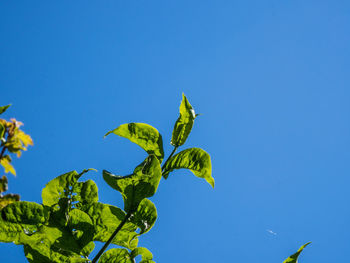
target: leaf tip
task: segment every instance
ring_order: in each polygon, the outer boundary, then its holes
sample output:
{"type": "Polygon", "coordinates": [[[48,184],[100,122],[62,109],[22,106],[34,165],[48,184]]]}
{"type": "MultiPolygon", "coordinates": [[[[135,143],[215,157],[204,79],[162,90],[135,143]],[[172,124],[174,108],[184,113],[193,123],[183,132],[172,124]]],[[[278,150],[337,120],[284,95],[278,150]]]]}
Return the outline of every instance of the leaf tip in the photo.
{"type": "Polygon", "coordinates": [[[106,133],[103,138],[105,138],[111,133],[113,132],[111,131],[110,131],[106,133]]]}
{"type": "Polygon", "coordinates": [[[213,177],[209,177],[211,178],[207,178],[206,180],[212,187],[213,189],[215,186],[215,181],[213,177]]]}

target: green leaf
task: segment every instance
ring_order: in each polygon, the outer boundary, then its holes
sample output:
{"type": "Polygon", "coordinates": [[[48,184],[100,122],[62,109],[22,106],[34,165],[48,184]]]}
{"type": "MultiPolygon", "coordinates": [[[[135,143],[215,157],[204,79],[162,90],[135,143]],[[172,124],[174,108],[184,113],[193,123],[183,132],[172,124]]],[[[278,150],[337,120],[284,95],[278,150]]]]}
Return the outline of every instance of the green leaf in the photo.
{"type": "Polygon", "coordinates": [[[99,261],[99,263],[133,263],[133,262],[132,258],[127,249],[114,248],[107,251],[103,254],[102,255],[99,261]]]}
{"type": "Polygon", "coordinates": [[[1,196],[0,199],[0,210],[9,204],[11,204],[12,203],[20,200],[20,196],[17,194],[6,194],[8,195],[1,196]]]}
{"type": "Polygon", "coordinates": [[[131,222],[141,229],[139,235],[143,234],[149,231],[154,225],[157,218],[157,211],[155,205],[150,200],[145,198],[141,202],[136,211],[131,219],[131,222]]]}
{"type": "Polygon", "coordinates": [[[110,186],[118,191],[122,194],[124,201],[124,208],[126,212],[135,212],[140,202],[145,198],[153,196],[157,189],[159,182],[161,178],[161,169],[160,164],[157,158],[153,155],[149,155],[141,164],[136,167],[132,175],[124,176],[120,176],[114,175],[104,170],[103,173],[103,178],[110,186]]]}
{"type": "MultiPolygon", "coordinates": [[[[81,256],[87,257],[94,248],[94,239],[98,234],[94,225],[106,223],[99,216],[95,214],[96,210],[90,208],[98,205],[97,187],[93,181],[89,180],[85,182],[77,182],[78,178],[88,170],[85,170],[80,174],[74,171],[60,176],[48,183],[43,192],[44,205],[30,202],[15,202],[8,205],[2,209],[0,221],[0,242],[15,242],[13,243],[24,245],[25,254],[29,262],[86,262],[89,261],[81,256]],[[88,210],[86,213],[80,209],[88,210]],[[99,220],[98,224],[95,220],[99,220]]],[[[136,231],[137,227],[129,223],[127,228],[123,228],[122,236],[118,236],[118,244],[125,245],[119,240],[128,234],[129,243],[133,243],[134,246],[129,245],[130,249],[137,247],[136,231]]],[[[108,219],[113,220],[115,225],[119,222],[112,217],[108,219]]]]}
{"type": "Polygon", "coordinates": [[[4,136],[6,129],[3,125],[3,124],[0,123],[0,139],[1,141],[0,142],[2,143],[2,140],[1,140],[4,136]]]}
{"type": "Polygon", "coordinates": [[[43,224],[48,216],[46,211],[45,211],[43,206],[33,202],[20,201],[22,202],[15,202],[8,205],[2,209],[2,218],[7,221],[12,223],[31,224],[43,224]]]}
{"type": "Polygon", "coordinates": [[[151,252],[146,248],[142,247],[139,247],[135,249],[131,252],[131,257],[134,259],[136,256],[141,255],[142,259],[143,260],[139,263],[146,263],[152,262],[153,256],[151,252]]]}
{"type": "Polygon", "coordinates": [[[192,129],[196,115],[194,110],[184,94],[182,94],[182,101],[180,105],[180,115],[177,120],[174,126],[172,135],[171,144],[176,147],[178,147],[184,144],[190,133],[192,129]]]}
{"type": "Polygon", "coordinates": [[[300,254],[306,246],[307,246],[312,242],[309,242],[300,247],[298,251],[294,254],[287,258],[283,263],[296,263],[298,262],[298,258],[300,254]]]}
{"type": "Polygon", "coordinates": [[[4,106],[0,106],[0,114],[4,113],[11,105],[11,104],[4,106]]]}
{"type": "Polygon", "coordinates": [[[77,201],[80,203],[76,205],[78,206],[87,205],[97,201],[98,199],[97,186],[91,179],[86,182],[76,182],[84,173],[92,169],[88,169],[79,174],[75,171],[72,171],[65,174],[59,176],[49,182],[42,191],[43,204],[48,206],[52,206],[59,203],[59,201],[63,199],[71,203],[77,201]]]}
{"type": "Polygon", "coordinates": [[[132,142],[135,143],[145,150],[149,154],[154,154],[159,159],[160,163],[164,157],[163,144],[162,137],[158,131],[153,127],[147,124],[141,123],[130,123],[128,124],[124,124],[113,130],[106,133],[105,137],[110,134],[113,133],[117,135],[128,139],[132,142]]]}
{"type": "Polygon", "coordinates": [[[0,159],[0,165],[2,165],[5,171],[5,173],[8,173],[9,172],[16,176],[16,172],[14,168],[11,163],[11,157],[8,155],[4,155],[6,156],[2,156],[4,157],[0,159]]]}
{"type": "Polygon", "coordinates": [[[68,224],[70,229],[72,230],[74,238],[76,239],[78,243],[80,248],[78,252],[85,256],[88,256],[92,251],[94,247],[94,243],[92,242],[94,235],[94,228],[93,223],[89,215],[82,211],[78,209],[74,209],[69,212],[69,222],[68,224]]]}
{"type": "Polygon", "coordinates": [[[170,159],[165,165],[163,169],[163,175],[165,179],[168,177],[169,173],[175,169],[179,169],[184,168],[191,170],[197,177],[204,178],[213,188],[215,183],[213,178],[211,174],[211,162],[210,155],[202,149],[198,148],[189,148],[177,154],[170,159]]]}
{"type": "MultiPolygon", "coordinates": [[[[99,203],[95,203],[89,207],[89,209],[85,211],[92,218],[94,229],[95,227],[93,240],[102,242],[106,242],[115,230],[125,217],[125,212],[119,208],[111,205],[99,203]]],[[[127,222],[119,232],[112,242],[114,244],[125,247],[131,249],[136,248],[138,241],[136,237],[137,233],[134,232],[138,227],[128,222],[127,222]]]]}
{"type": "Polygon", "coordinates": [[[61,262],[70,263],[85,263],[90,262],[90,261],[74,253],[70,253],[67,251],[62,251],[60,250],[56,251],[51,248],[53,247],[48,246],[44,243],[39,242],[34,246],[33,244],[32,246],[28,245],[24,245],[24,252],[26,257],[30,263],[63,263],[61,262]]]}

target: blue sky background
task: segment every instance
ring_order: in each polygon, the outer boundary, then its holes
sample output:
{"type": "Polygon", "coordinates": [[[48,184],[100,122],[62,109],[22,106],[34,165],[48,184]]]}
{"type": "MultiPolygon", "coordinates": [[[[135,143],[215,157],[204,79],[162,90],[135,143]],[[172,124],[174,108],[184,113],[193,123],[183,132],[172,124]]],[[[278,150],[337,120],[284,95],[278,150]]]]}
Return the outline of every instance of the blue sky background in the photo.
{"type": "MultiPolygon", "coordinates": [[[[10,192],[20,193],[23,200],[41,202],[41,190],[48,181],[65,172],[92,167],[98,169],[98,173],[90,172],[85,178],[91,178],[99,185],[100,201],[122,206],[121,196],[104,182],[101,175],[103,169],[126,175],[147,156],[139,147],[117,136],[102,137],[107,131],[127,122],[144,122],[155,126],[163,135],[166,154],[171,152],[170,140],[173,125],[177,117],[182,91],[186,94],[197,113],[201,113],[187,142],[186,147],[201,147],[211,154],[216,186],[214,190],[203,180],[184,170],[172,173],[167,181],[162,180],[158,192],[151,200],[157,205],[159,217],[155,227],[140,239],[140,245],[150,249],[158,263],[197,262],[280,263],[307,241],[313,242],[302,254],[299,262],[348,262],[349,243],[350,121],[350,73],[350,1],[295,0],[241,1],[118,1],[0,1],[0,75],[1,105],[14,104],[2,118],[14,117],[25,123],[24,130],[33,137],[35,145],[19,159],[14,160],[18,177],[8,176],[10,192]]],[[[11,244],[0,244],[0,262],[26,262],[22,248],[11,244]]]]}

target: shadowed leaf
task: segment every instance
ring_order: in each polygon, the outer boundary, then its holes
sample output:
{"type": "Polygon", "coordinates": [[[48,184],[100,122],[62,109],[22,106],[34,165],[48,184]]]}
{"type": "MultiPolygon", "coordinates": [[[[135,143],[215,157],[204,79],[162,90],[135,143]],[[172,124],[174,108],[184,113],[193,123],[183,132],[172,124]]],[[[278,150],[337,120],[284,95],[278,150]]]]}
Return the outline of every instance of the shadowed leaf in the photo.
{"type": "Polygon", "coordinates": [[[159,182],[161,178],[161,169],[160,164],[158,160],[154,155],[150,155],[139,165],[135,169],[132,175],[124,176],[120,176],[114,175],[104,170],[103,175],[104,180],[113,188],[122,193],[124,201],[124,208],[126,212],[134,212],[137,208],[142,199],[153,196],[157,189],[159,182]]]}
{"type": "Polygon", "coordinates": [[[157,211],[155,205],[149,200],[145,198],[141,202],[136,211],[131,219],[131,222],[137,226],[140,230],[140,235],[145,233],[149,231],[153,226],[154,225],[157,218],[157,211]]]}
{"type": "Polygon", "coordinates": [[[4,113],[11,105],[11,104],[4,106],[0,106],[0,114],[4,113]]]}

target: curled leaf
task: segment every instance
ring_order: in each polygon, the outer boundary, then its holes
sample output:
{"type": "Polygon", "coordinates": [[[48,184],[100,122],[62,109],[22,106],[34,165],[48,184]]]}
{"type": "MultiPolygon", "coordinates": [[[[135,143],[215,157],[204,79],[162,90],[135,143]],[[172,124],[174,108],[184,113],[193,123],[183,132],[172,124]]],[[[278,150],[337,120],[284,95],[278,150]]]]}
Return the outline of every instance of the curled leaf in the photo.
{"type": "Polygon", "coordinates": [[[157,218],[157,211],[155,205],[150,200],[146,198],[142,200],[132,218],[131,217],[131,222],[141,229],[139,235],[143,234],[149,231],[154,225],[157,218]]]}
{"type": "Polygon", "coordinates": [[[142,259],[143,260],[139,263],[143,262],[144,263],[149,262],[153,259],[153,255],[147,248],[141,247],[137,247],[139,248],[135,248],[131,253],[131,257],[134,258],[139,255],[141,255],[142,259]]]}
{"type": "Polygon", "coordinates": [[[11,105],[11,104],[4,106],[0,106],[0,114],[4,113],[11,105]]]}
{"type": "Polygon", "coordinates": [[[124,208],[126,212],[135,212],[140,202],[145,198],[153,196],[157,189],[162,174],[160,164],[158,160],[154,155],[150,155],[139,165],[135,169],[132,175],[124,176],[120,176],[114,175],[104,169],[103,174],[103,178],[110,186],[118,191],[122,194],[124,201],[124,208]]]}
{"type": "Polygon", "coordinates": [[[296,263],[298,262],[298,258],[300,254],[306,246],[307,246],[312,242],[309,242],[300,247],[298,251],[294,254],[287,258],[283,263],[296,263]]]}
{"type": "Polygon", "coordinates": [[[165,165],[163,172],[163,177],[166,179],[171,171],[175,169],[179,169],[184,168],[191,170],[197,177],[204,178],[213,188],[215,183],[215,182],[211,174],[211,162],[210,155],[202,149],[198,148],[189,148],[177,154],[170,159],[165,165]]]}
{"type": "Polygon", "coordinates": [[[115,129],[106,133],[105,137],[110,134],[113,133],[117,135],[128,139],[132,142],[138,145],[142,148],[149,154],[154,154],[159,160],[161,162],[164,156],[162,136],[160,134],[155,128],[147,124],[141,123],[129,123],[121,125],[115,129]]]}
{"type": "Polygon", "coordinates": [[[182,101],[180,105],[180,115],[177,120],[174,126],[172,134],[171,144],[176,147],[178,147],[184,144],[188,137],[192,129],[196,115],[194,110],[184,94],[182,94],[182,101]]]}

